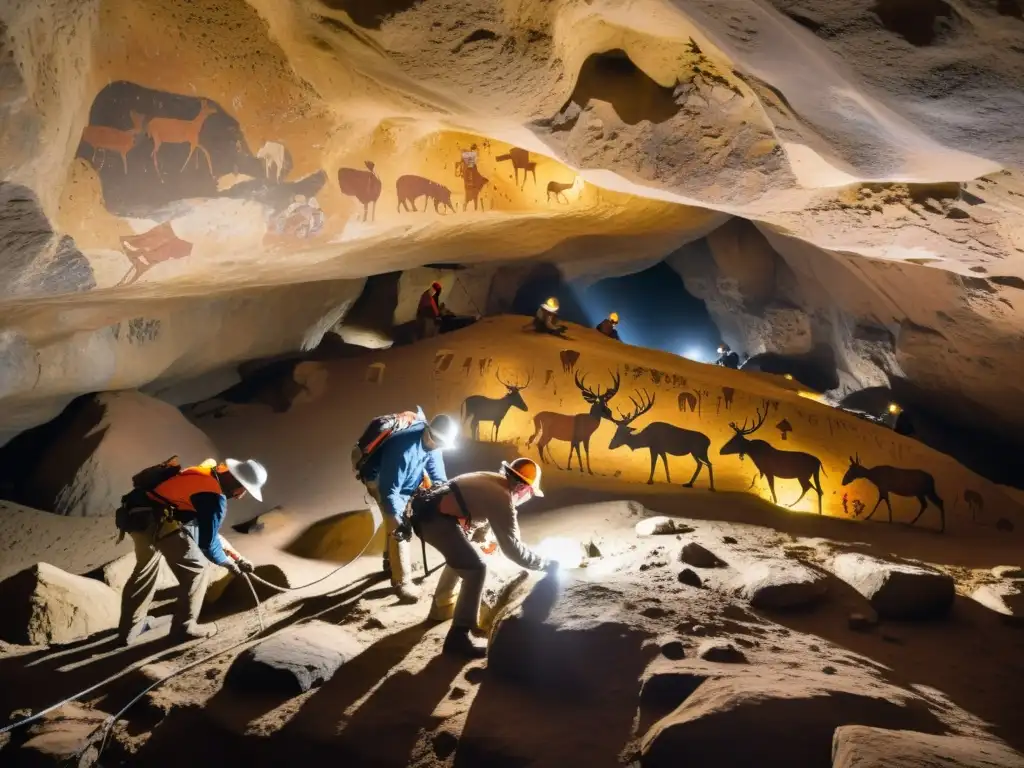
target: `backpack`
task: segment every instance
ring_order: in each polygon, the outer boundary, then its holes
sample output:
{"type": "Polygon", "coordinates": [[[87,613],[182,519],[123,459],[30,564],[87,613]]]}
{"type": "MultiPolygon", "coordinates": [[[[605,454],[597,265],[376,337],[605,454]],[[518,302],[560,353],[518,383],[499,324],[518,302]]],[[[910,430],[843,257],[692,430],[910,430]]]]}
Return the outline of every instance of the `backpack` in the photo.
{"type": "Polygon", "coordinates": [[[426,420],[421,409],[415,412],[408,411],[378,416],[371,421],[355,444],[352,453],[353,470],[358,480],[365,482],[373,473],[379,463],[379,450],[391,436],[415,424],[426,420]]]}
{"type": "Polygon", "coordinates": [[[168,519],[173,517],[176,510],[169,501],[153,498],[154,489],[167,480],[179,474],[182,469],[178,456],[175,455],[165,461],[142,470],[132,477],[133,489],[121,497],[121,506],[115,511],[115,524],[120,533],[118,544],[126,533],[137,533],[147,531],[157,518],[168,519]]]}

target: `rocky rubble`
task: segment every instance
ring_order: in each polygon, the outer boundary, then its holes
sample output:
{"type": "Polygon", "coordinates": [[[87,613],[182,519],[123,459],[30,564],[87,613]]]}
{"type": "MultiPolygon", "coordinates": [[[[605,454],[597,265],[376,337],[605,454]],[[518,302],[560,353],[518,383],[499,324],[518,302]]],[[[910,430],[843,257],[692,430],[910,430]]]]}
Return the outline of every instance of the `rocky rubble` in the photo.
{"type": "Polygon", "coordinates": [[[738,578],[737,593],[756,608],[777,609],[790,609],[810,605],[822,598],[827,592],[827,580],[825,575],[802,564],[785,560],[760,560],[747,565],[741,572],[738,578]]]}
{"type": "Polygon", "coordinates": [[[836,729],[832,747],[832,768],[932,768],[955,765],[959,768],[1024,768],[1024,757],[998,741],[968,736],[938,735],[857,725],[848,725],[836,729]]]}
{"type": "Polygon", "coordinates": [[[927,566],[907,563],[889,562],[858,553],[848,553],[837,556],[831,565],[835,575],[851,586],[870,601],[880,618],[897,620],[941,618],[947,614],[952,607],[955,595],[955,584],[952,577],[927,566]]]}

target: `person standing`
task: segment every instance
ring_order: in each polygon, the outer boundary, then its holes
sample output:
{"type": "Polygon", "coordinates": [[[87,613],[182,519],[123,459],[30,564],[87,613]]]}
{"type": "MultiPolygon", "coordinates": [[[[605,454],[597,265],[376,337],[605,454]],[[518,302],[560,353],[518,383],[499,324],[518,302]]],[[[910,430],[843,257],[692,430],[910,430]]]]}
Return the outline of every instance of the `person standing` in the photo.
{"type": "Polygon", "coordinates": [[[531,498],[542,496],[540,467],[530,458],[518,458],[510,463],[502,462],[500,472],[475,472],[457,476],[432,500],[419,509],[414,505],[412,524],[418,535],[445,557],[446,565],[439,578],[429,618],[436,621],[453,620],[442,649],[445,653],[476,658],[484,658],[487,649],[473,641],[472,632],[478,629],[479,611],[487,570],[481,551],[470,540],[471,536],[488,526],[503,554],[519,566],[531,570],[556,571],[559,563],[543,559],[522,543],[516,509],[531,498]],[[461,587],[456,600],[455,591],[461,580],[461,587]]]}
{"type": "Polygon", "coordinates": [[[603,320],[596,326],[596,330],[609,337],[615,340],[620,340],[616,327],[619,322],[619,316],[617,312],[611,312],[608,317],[603,320]]]}
{"type": "Polygon", "coordinates": [[[440,298],[442,290],[441,282],[434,281],[429,288],[421,294],[416,314],[417,338],[421,339],[433,337],[438,333],[441,316],[440,305],[440,298]]]}
{"type": "Polygon", "coordinates": [[[219,533],[225,515],[228,498],[239,499],[248,491],[257,501],[262,501],[261,490],[267,479],[267,470],[255,460],[238,461],[228,458],[221,464],[211,459],[198,466],[188,467],[156,486],[148,495],[154,502],[153,524],[146,531],[131,532],[136,558],[136,565],[123,590],[118,635],[123,644],[131,645],[154,625],[147,615],[155,593],[161,558],[165,559],[178,581],[171,627],[172,638],[183,640],[209,637],[216,633],[215,625],[197,623],[208,584],[210,562],[224,567],[235,574],[252,572],[253,564],[240,555],[219,533]],[[168,520],[157,514],[157,508],[170,508],[174,513],[168,520]]]}

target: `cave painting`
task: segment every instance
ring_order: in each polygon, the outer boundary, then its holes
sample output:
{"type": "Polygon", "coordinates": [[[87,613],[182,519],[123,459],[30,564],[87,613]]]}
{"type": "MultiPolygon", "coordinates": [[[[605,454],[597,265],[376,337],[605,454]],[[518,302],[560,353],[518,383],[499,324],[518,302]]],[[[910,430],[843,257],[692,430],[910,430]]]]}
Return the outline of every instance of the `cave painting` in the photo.
{"type": "Polygon", "coordinates": [[[530,160],[529,153],[527,150],[516,147],[512,147],[506,154],[499,155],[494,159],[498,162],[510,161],[513,167],[516,185],[521,191],[525,185],[528,175],[532,174],[534,183],[536,186],[536,162],[530,160]],[[519,180],[519,173],[521,169],[523,172],[523,178],[521,186],[519,180]]]}
{"type": "Polygon", "coordinates": [[[553,440],[570,443],[568,462],[566,468],[570,469],[574,450],[578,460],[579,471],[583,472],[583,460],[580,454],[581,444],[586,455],[588,473],[593,474],[590,465],[590,439],[601,424],[602,418],[611,420],[612,416],[607,403],[617,394],[620,384],[620,377],[618,373],[612,374],[612,386],[604,392],[591,390],[585,383],[586,373],[582,376],[577,372],[574,376],[574,381],[585,401],[591,405],[589,412],[584,414],[568,415],[550,411],[539,412],[534,418],[534,432],[528,439],[526,445],[530,446],[536,441],[539,456],[542,462],[548,463],[543,453],[546,446],[552,463],[557,464],[551,454],[549,443],[553,440]]]}
{"type": "Polygon", "coordinates": [[[169,221],[157,226],[142,234],[120,237],[121,250],[129,260],[130,266],[116,286],[125,286],[135,283],[150,269],[158,264],[168,261],[185,258],[191,254],[193,245],[177,237],[169,221]]]}
{"type": "Polygon", "coordinates": [[[971,513],[971,520],[976,522],[978,514],[984,512],[984,504],[983,497],[978,492],[971,489],[968,489],[963,492],[963,499],[967,505],[971,513]]]}
{"type": "Polygon", "coordinates": [[[893,495],[916,498],[920,505],[918,513],[909,524],[914,525],[920,519],[927,507],[929,499],[938,508],[940,515],[940,532],[945,530],[945,516],[944,505],[936,491],[934,477],[925,471],[916,469],[906,469],[885,465],[867,467],[860,463],[859,455],[849,457],[850,465],[842,481],[843,487],[861,479],[866,480],[875,486],[878,492],[878,499],[865,520],[871,519],[881,502],[885,500],[888,510],[888,523],[893,523],[893,512],[889,496],[893,495]]]}
{"type": "Polygon", "coordinates": [[[684,412],[688,409],[692,412],[696,412],[701,419],[702,414],[702,408],[703,398],[708,396],[709,392],[696,387],[693,392],[681,392],[677,399],[679,410],[684,412]]]}
{"type": "Polygon", "coordinates": [[[775,427],[780,431],[781,439],[785,441],[788,439],[788,434],[793,431],[792,427],[788,420],[784,419],[778,423],[775,427]]]}
{"type": "Polygon", "coordinates": [[[565,349],[560,351],[560,359],[563,372],[572,372],[574,369],[580,357],[580,353],[577,351],[569,349],[565,349]]]}
{"type": "Polygon", "coordinates": [[[324,213],[315,197],[307,198],[303,195],[296,195],[290,205],[282,211],[272,217],[269,223],[271,231],[276,234],[305,239],[316,235],[323,227],[325,218],[324,213]]]}
{"type": "Polygon", "coordinates": [[[528,387],[532,379],[532,374],[528,376],[526,382],[520,385],[517,378],[515,383],[506,382],[501,376],[500,365],[496,373],[496,378],[506,389],[506,394],[499,398],[491,398],[480,395],[473,395],[466,398],[461,407],[461,418],[463,423],[468,422],[473,439],[479,440],[479,423],[484,422],[491,422],[492,426],[491,441],[497,442],[501,424],[510,409],[514,407],[526,413],[529,409],[520,392],[528,387]]]}
{"type": "Polygon", "coordinates": [[[214,99],[150,89],[128,81],[116,81],[99,90],[90,109],[88,126],[83,130],[76,157],[89,165],[99,177],[104,207],[115,216],[164,219],[172,206],[178,216],[208,200],[228,198],[256,201],[266,207],[268,218],[286,209],[298,195],[313,197],[327,180],[322,169],[292,183],[284,180],[289,159],[283,143],[265,140],[256,155],[250,150],[241,125],[214,99]],[[107,162],[111,153],[119,155],[121,162],[107,162]]]}
{"type": "Polygon", "coordinates": [[[731,410],[732,405],[735,392],[734,388],[730,387],[722,387],[723,402],[726,410],[731,410]]]}
{"type": "Polygon", "coordinates": [[[397,210],[401,213],[403,209],[417,211],[415,200],[421,196],[425,197],[423,210],[426,211],[427,201],[433,201],[435,212],[441,213],[441,206],[448,208],[455,214],[456,210],[451,201],[451,191],[446,187],[427,178],[415,175],[403,175],[396,180],[396,192],[398,200],[397,210]]]}
{"type": "Polygon", "coordinates": [[[798,479],[802,490],[800,496],[789,506],[794,508],[812,487],[818,495],[818,513],[823,514],[822,503],[823,492],[820,480],[822,461],[813,455],[803,452],[781,450],[760,439],[751,440],[747,437],[761,428],[767,416],[768,408],[766,404],[763,413],[759,407],[754,424],[748,428],[746,420],[741,428],[731,421],[729,425],[734,435],[720,450],[720,455],[750,456],[758,472],[755,480],[765,476],[774,503],[778,504],[775,486],[775,479],[798,479]]]}
{"type": "Polygon", "coordinates": [[[547,201],[550,202],[553,194],[556,202],[563,202],[566,204],[570,203],[564,192],[574,187],[575,181],[567,184],[554,181],[549,182],[547,186],[547,201]]]}
{"type": "Polygon", "coordinates": [[[345,195],[356,198],[363,206],[363,214],[362,221],[366,223],[369,208],[372,204],[373,211],[371,221],[375,220],[377,199],[379,199],[382,189],[381,181],[375,171],[375,164],[371,161],[364,161],[367,171],[351,168],[340,168],[338,172],[338,181],[341,192],[345,195]]]}
{"type": "Polygon", "coordinates": [[[634,408],[629,414],[619,411],[619,418],[612,417],[611,421],[617,426],[616,430],[608,449],[613,451],[622,446],[626,446],[633,450],[648,448],[650,455],[650,475],[646,483],[653,484],[658,458],[662,460],[665,469],[666,481],[671,484],[668,462],[668,455],[684,457],[692,455],[696,462],[695,472],[684,487],[692,487],[704,466],[708,469],[710,490],[715,491],[713,469],[708,456],[711,440],[703,433],[685,429],[663,422],[653,422],[637,432],[630,426],[633,421],[650,411],[655,402],[655,396],[640,390],[639,402],[630,395],[634,408]]]}
{"type": "Polygon", "coordinates": [[[480,210],[479,195],[482,190],[489,180],[482,175],[477,167],[478,161],[478,148],[474,142],[469,149],[461,152],[461,158],[456,165],[456,177],[463,179],[464,189],[463,211],[466,211],[470,202],[474,204],[474,210],[480,210]]]}

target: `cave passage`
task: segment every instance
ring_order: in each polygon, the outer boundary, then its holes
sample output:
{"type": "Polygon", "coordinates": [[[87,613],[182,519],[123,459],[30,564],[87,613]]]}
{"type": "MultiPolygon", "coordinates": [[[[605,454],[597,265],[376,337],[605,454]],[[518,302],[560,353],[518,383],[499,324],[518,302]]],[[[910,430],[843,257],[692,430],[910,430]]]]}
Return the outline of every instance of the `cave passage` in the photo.
{"type": "Polygon", "coordinates": [[[612,311],[620,315],[618,330],[623,341],[632,345],[661,350],[704,362],[711,362],[717,358],[716,348],[720,341],[718,329],[711,319],[704,302],[688,293],[680,276],[664,261],[645,270],[620,277],[607,278],[581,289],[566,281],[554,266],[538,267],[519,289],[514,300],[513,312],[533,316],[540,304],[550,296],[556,297],[560,304],[559,316],[564,320],[592,328],[612,311]]]}

